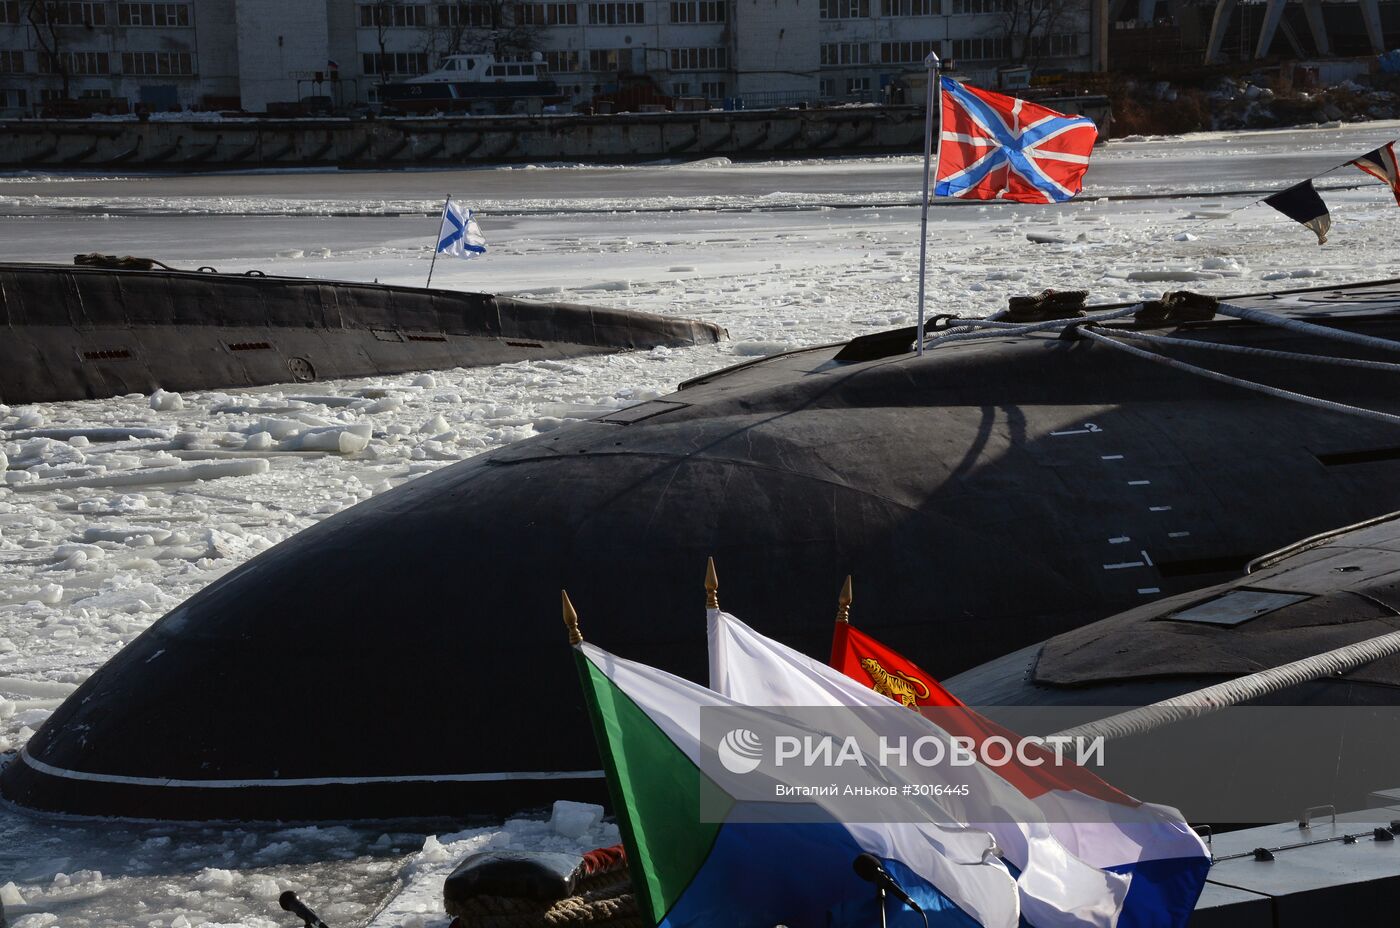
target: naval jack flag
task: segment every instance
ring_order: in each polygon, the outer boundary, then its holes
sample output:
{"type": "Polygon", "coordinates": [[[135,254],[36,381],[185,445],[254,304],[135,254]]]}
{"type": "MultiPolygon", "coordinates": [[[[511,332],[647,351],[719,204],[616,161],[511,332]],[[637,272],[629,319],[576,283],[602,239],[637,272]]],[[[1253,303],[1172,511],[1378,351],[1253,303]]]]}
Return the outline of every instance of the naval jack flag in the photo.
{"type": "Polygon", "coordinates": [[[487,252],[485,239],[471,209],[462,207],[452,201],[450,197],[445,201],[440,227],[428,277],[427,286],[431,286],[431,280],[437,256],[442,254],[469,259],[487,252]]]}
{"type": "Polygon", "coordinates": [[[1364,155],[1350,162],[1352,165],[1386,183],[1395,195],[1400,205],[1400,169],[1394,149],[1394,142],[1389,142],[1383,146],[1364,155]]]}

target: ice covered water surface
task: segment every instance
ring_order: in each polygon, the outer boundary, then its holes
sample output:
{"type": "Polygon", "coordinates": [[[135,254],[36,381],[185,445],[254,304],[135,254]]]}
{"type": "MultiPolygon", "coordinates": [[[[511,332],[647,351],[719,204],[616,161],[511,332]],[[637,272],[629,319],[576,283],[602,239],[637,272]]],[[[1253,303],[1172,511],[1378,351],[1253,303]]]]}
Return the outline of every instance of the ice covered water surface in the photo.
{"type": "MultiPolygon", "coordinates": [[[[456,460],[671,391],[683,380],[741,360],[913,323],[918,271],[918,158],[593,169],[579,166],[451,172],[258,175],[212,178],[0,178],[0,244],[12,260],[69,260],[76,235],[88,250],[152,255],[171,264],[418,284],[426,277],[436,198],[446,191],[478,206],[491,253],[471,262],[439,260],[433,284],[698,317],[727,326],[732,340],[716,346],[331,382],[0,408],[0,752],[17,750],[82,680],[161,615],[214,579],[315,521],[456,460]]],[[[1269,188],[1364,152],[1392,138],[1395,126],[1369,126],[1115,142],[1098,151],[1084,199],[1055,208],[986,204],[933,207],[930,217],[929,311],[986,315],[1012,295],[1052,288],[1089,288],[1096,302],[1131,300],[1182,287],[1223,294],[1394,276],[1389,268],[1400,217],[1392,196],[1377,187],[1328,192],[1327,185],[1368,181],[1355,170],[1319,181],[1335,222],[1330,245],[1246,196],[1106,201],[1098,195],[1269,188]]],[[[421,878],[413,895],[381,910],[404,877],[450,868],[448,858],[485,846],[550,847],[607,838],[589,815],[563,813],[564,835],[543,821],[470,830],[464,822],[276,829],[62,821],[0,808],[0,899],[18,926],[291,924],[275,897],[294,888],[334,926],[436,924],[440,903],[421,878]]]]}

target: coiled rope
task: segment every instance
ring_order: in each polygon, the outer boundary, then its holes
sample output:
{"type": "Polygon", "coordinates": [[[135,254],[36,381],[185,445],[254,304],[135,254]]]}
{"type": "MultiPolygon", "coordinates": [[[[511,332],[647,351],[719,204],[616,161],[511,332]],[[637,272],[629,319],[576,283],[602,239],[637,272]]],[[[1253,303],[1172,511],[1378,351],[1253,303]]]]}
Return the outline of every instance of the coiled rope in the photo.
{"type": "Polygon", "coordinates": [[[1145,733],[1161,726],[1201,716],[1310,681],[1345,673],[1384,657],[1400,653],[1400,631],[1396,631],[1175,697],[1062,731],[1057,735],[1078,738],[1102,737],[1109,739],[1145,733]]]}

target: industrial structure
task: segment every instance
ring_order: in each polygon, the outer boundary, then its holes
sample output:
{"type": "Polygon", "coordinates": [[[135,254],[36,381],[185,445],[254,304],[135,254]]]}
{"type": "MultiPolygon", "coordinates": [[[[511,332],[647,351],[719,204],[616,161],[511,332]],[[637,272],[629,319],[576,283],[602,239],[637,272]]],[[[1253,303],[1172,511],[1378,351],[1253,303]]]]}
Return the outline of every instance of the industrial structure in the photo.
{"type": "Polygon", "coordinates": [[[266,111],[270,104],[314,102],[338,110],[376,101],[378,85],[430,71],[446,53],[540,54],[571,101],[579,104],[631,80],[644,80],[665,96],[703,100],[707,106],[740,99],[750,106],[805,102],[864,102],[884,99],[900,74],[919,69],[930,50],[960,62],[966,74],[991,83],[999,66],[1014,62],[1060,71],[1092,69],[1097,63],[1093,0],[511,0],[379,0],[373,3],[350,0],[182,0],[158,3],[105,0],[0,0],[0,116],[30,115],[59,100],[86,100],[89,108],[122,112],[139,107],[155,112],[186,109],[266,111]]]}

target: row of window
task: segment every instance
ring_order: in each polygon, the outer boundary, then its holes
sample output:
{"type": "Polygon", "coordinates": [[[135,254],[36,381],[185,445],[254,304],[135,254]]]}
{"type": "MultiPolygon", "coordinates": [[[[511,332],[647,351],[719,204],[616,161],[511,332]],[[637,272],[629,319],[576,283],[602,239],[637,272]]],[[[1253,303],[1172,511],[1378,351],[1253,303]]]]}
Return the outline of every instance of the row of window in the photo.
{"type": "MultiPolygon", "coordinates": [[[[36,55],[36,68],[39,73],[52,74],[66,73],[71,76],[112,74],[112,53],[90,51],[51,53],[40,51],[36,55]]],[[[120,53],[120,74],[135,75],[191,75],[195,74],[193,54],[186,52],[124,52],[120,53]]],[[[25,52],[16,50],[0,51],[0,73],[25,73],[25,52]]]]}
{"type": "Polygon", "coordinates": [[[429,70],[428,65],[429,55],[425,52],[391,52],[389,53],[363,53],[362,58],[362,70],[365,75],[416,75],[425,73],[429,70]]]}
{"type": "Polygon", "coordinates": [[[29,0],[0,0],[0,24],[25,25],[33,23],[56,26],[76,25],[101,26],[112,24],[123,26],[190,26],[192,21],[190,3],[155,3],[121,2],[115,4],[116,14],[114,21],[108,18],[108,3],[85,0],[48,0],[44,2],[29,0]]]}
{"type": "MultiPolygon", "coordinates": [[[[943,11],[942,0],[879,0],[878,8],[882,17],[912,17],[941,15],[943,11]]],[[[871,0],[819,0],[819,18],[825,20],[868,18],[871,14],[872,6],[871,0]]],[[[1008,12],[1015,0],[951,0],[950,11],[953,15],[1008,12]]]]}
{"type": "MultiPolygon", "coordinates": [[[[930,52],[944,53],[940,41],[920,41],[879,43],[878,59],[873,58],[872,45],[868,43],[830,43],[821,45],[820,61],[822,66],[833,67],[870,64],[876,61],[883,64],[921,64],[930,52]]],[[[1007,42],[1005,37],[978,37],[952,40],[952,58],[959,61],[1002,60],[1007,57],[1007,42]]],[[[1080,35],[1072,33],[1032,37],[1030,53],[1036,57],[1068,57],[1080,54],[1080,35]]]]}
{"type": "MultiPolygon", "coordinates": [[[[486,1],[449,4],[412,4],[366,3],[358,6],[358,21],[361,28],[425,28],[430,25],[496,28],[496,7],[486,1]]],[[[569,2],[516,3],[513,19],[516,24],[534,26],[577,25],[579,21],[578,4],[569,2]]],[[[591,2],[587,4],[587,23],[591,25],[628,25],[646,23],[645,3],[629,2],[591,2]]],[[[670,23],[721,23],[726,21],[727,0],[673,0],[669,3],[670,23]]],[[[939,0],[883,0],[884,3],[929,4],[939,0]]],[[[119,4],[123,7],[185,6],[181,4],[119,4]]],[[[4,0],[17,7],[19,0],[4,0]]]]}
{"type": "Polygon", "coordinates": [[[704,47],[700,48],[689,48],[671,49],[669,54],[671,71],[682,71],[723,70],[727,68],[727,49],[723,47],[704,47]]]}
{"type": "MultiPolygon", "coordinates": [[[[725,95],[726,84],[721,81],[703,81],[698,83],[698,95],[712,101],[721,100],[725,95]]],[[[677,97],[696,97],[695,85],[689,82],[672,82],[671,87],[671,95],[677,97]]]]}

